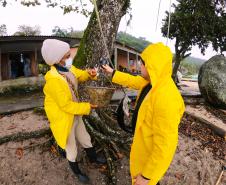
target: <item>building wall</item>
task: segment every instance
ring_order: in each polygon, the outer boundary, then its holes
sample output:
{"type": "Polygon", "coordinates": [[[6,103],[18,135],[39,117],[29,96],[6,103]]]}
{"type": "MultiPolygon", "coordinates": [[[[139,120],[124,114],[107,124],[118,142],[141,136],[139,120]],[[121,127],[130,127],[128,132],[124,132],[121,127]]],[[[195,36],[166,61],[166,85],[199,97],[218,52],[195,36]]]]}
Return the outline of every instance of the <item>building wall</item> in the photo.
{"type": "MultiPolygon", "coordinates": [[[[127,51],[124,51],[120,49],[118,49],[117,56],[117,69],[121,70],[120,69],[120,65],[121,66],[124,68],[126,68],[126,71],[129,72],[135,73],[139,73],[140,69],[140,66],[138,64],[138,59],[137,61],[138,56],[136,56],[136,54],[131,53],[127,51]]],[[[125,71],[124,69],[123,71],[125,71]]]]}
{"type": "Polygon", "coordinates": [[[138,61],[136,55],[132,53],[130,53],[129,56],[129,71],[133,72],[137,72],[139,69],[138,65],[138,61]]]}
{"type": "Polygon", "coordinates": [[[70,49],[71,53],[71,57],[74,58],[76,56],[78,48],[72,48],[70,49]]]}
{"type": "Polygon", "coordinates": [[[117,56],[117,68],[118,70],[120,65],[121,66],[124,68],[128,68],[128,64],[127,53],[128,52],[124,51],[118,49],[117,56]]]}

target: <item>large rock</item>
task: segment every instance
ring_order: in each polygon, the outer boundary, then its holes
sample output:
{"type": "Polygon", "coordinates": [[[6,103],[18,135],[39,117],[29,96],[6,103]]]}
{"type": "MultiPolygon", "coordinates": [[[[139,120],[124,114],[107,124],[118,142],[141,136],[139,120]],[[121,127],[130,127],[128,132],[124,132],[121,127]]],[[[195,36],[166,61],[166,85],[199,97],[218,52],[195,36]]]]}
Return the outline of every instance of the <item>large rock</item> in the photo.
{"type": "Polygon", "coordinates": [[[226,59],[224,56],[220,55],[216,55],[211,58],[206,62],[203,64],[199,72],[198,81],[200,90],[202,95],[205,99],[207,101],[213,105],[218,107],[225,108],[226,108],[226,59]]]}

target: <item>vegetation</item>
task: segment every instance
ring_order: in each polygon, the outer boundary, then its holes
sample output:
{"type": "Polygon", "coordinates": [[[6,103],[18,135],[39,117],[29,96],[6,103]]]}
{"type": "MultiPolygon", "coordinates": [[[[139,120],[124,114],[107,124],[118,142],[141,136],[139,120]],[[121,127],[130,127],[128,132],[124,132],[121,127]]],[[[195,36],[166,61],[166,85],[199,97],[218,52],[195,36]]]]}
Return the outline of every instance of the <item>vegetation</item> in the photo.
{"type": "Polygon", "coordinates": [[[1,24],[3,25],[0,25],[0,36],[6,36],[7,34],[7,28],[5,24],[1,24]]]}
{"type": "Polygon", "coordinates": [[[69,37],[82,38],[84,33],[84,31],[78,31],[73,29],[73,27],[67,28],[69,29],[60,28],[59,26],[55,26],[52,30],[52,35],[55,36],[69,37]]]}
{"type": "Polygon", "coordinates": [[[35,26],[35,27],[25,25],[21,25],[18,27],[18,31],[14,33],[14,35],[19,36],[36,36],[41,34],[41,30],[39,26],[35,26]]]}
{"type": "MultiPolygon", "coordinates": [[[[51,0],[20,0],[19,3],[23,5],[28,7],[33,6],[39,6],[43,4],[47,4],[45,5],[50,8],[59,7],[62,9],[64,14],[72,12],[80,13],[86,16],[89,16],[91,13],[86,7],[89,2],[89,0],[71,0],[67,1],[51,0]]],[[[12,2],[13,1],[5,0],[0,0],[0,6],[6,7],[8,4],[12,2]]],[[[17,0],[13,0],[16,1],[13,3],[16,3],[17,0]]]]}
{"type": "Polygon", "coordinates": [[[206,61],[198,58],[190,57],[185,58],[182,62],[181,60],[180,72],[181,71],[183,75],[197,75],[201,66],[201,65],[206,61]]]}
{"type": "MultiPolygon", "coordinates": [[[[226,50],[225,42],[226,40],[226,22],[225,1],[213,0],[177,0],[178,4],[177,5],[173,4],[174,11],[171,15],[171,19],[169,37],[171,39],[176,39],[175,48],[175,54],[174,61],[175,63],[173,73],[174,80],[178,69],[179,68],[180,62],[191,54],[190,52],[193,46],[197,45],[200,49],[203,54],[204,54],[207,47],[212,43],[214,50],[222,52],[226,50]]],[[[169,12],[166,12],[166,17],[163,21],[162,33],[166,38],[168,31],[168,24],[169,12]]]]}
{"type": "Polygon", "coordinates": [[[120,42],[133,48],[134,48],[140,52],[142,52],[146,46],[147,46],[151,43],[145,39],[147,38],[141,37],[137,38],[127,33],[121,32],[120,31],[117,35],[116,40],[120,42]]]}

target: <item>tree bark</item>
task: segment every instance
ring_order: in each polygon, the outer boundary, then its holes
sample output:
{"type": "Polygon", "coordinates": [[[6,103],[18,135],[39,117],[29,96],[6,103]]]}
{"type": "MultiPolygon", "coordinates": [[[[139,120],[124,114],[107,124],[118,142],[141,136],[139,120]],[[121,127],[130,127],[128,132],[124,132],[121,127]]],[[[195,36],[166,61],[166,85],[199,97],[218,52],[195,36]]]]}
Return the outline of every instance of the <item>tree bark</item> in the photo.
{"type": "MultiPolygon", "coordinates": [[[[77,53],[73,63],[77,67],[94,67],[97,63],[98,65],[101,58],[108,58],[109,54],[111,58],[113,52],[115,39],[121,18],[126,12],[130,4],[130,0],[97,0],[97,5],[101,23],[102,29],[107,47],[105,48],[104,40],[103,40],[97,19],[96,13],[94,10],[91,16],[87,27],[85,31],[82,39],[77,53]]],[[[109,176],[110,184],[116,184],[117,182],[115,175],[115,165],[113,162],[114,157],[120,154],[119,150],[117,145],[121,146],[124,145],[123,147],[128,150],[129,147],[132,140],[131,138],[123,138],[123,134],[122,134],[116,129],[112,129],[114,128],[109,126],[115,124],[108,124],[99,117],[103,113],[103,109],[97,114],[83,117],[86,127],[88,131],[97,142],[101,147],[102,145],[107,160],[109,176]]],[[[103,83],[105,87],[107,83],[103,83]]],[[[112,122],[116,122],[113,119],[112,122]]],[[[103,118],[105,115],[102,115],[103,118]]]]}
{"type": "MultiPolygon", "coordinates": [[[[107,58],[107,52],[104,46],[103,41],[97,20],[95,11],[93,11],[87,27],[85,31],[84,35],[80,43],[80,47],[79,48],[76,56],[73,63],[77,67],[81,67],[87,65],[87,64],[92,67],[99,62],[101,57],[107,58]]],[[[121,18],[125,13],[130,4],[130,0],[97,0],[97,4],[100,16],[101,23],[104,35],[106,39],[106,44],[111,57],[112,54],[114,43],[121,18]]]]}
{"type": "Polygon", "coordinates": [[[191,50],[191,46],[188,45],[190,44],[184,43],[181,45],[179,44],[181,43],[179,39],[176,39],[175,48],[175,55],[173,61],[174,65],[172,75],[172,77],[175,83],[177,83],[177,72],[179,68],[181,61],[186,58],[190,56],[191,54],[192,53],[187,53],[187,54],[185,53],[191,50]]]}
{"type": "Polygon", "coordinates": [[[176,54],[174,58],[174,65],[173,70],[172,77],[174,81],[175,82],[176,82],[177,76],[177,72],[180,65],[181,59],[181,57],[176,54]]]}

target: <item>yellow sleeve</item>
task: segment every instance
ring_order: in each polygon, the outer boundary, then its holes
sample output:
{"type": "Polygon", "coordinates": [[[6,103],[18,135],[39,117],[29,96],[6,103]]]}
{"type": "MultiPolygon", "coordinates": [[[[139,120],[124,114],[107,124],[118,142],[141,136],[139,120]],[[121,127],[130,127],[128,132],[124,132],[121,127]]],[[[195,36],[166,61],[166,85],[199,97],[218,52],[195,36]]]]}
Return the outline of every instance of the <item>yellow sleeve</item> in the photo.
{"type": "MultiPolygon", "coordinates": [[[[164,100],[159,100],[154,111],[153,117],[151,125],[153,133],[150,137],[152,137],[152,150],[150,155],[141,173],[145,177],[149,179],[161,179],[169,167],[175,153],[178,141],[178,126],[180,122],[181,116],[179,112],[180,107],[176,107],[177,103],[173,104],[172,101],[164,103],[164,100]]],[[[145,137],[144,140],[150,143],[150,138],[148,141],[145,137]]]]}
{"type": "Polygon", "coordinates": [[[120,85],[124,86],[138,90],[142,89],[147,83],[150,83],[142,77],[140,76],[134,76],[123,72],[117,71],[116,70],[113,76],[112,81],[112,82],[116,83],[120,85]]]}
{"type": "Polygon", "coordinates": [[[83,82],[89,80],[96,80],[97,77],[94,77],[94,78],[90,76],[88,72],[86,70],[82,70],[77,68],[73,66],[72,66],[70,70],[76,77],[77,78],[79,82],[83,82]]]}
{"type": "Polygon", "coordinates": [[[61,80],[57,79],[49,79],[47,82],[48,88],[46,88],[47,93],[53,98],[56,103],[60,108],[62,110],[65,112],[76,115],[89,115],[89,114],[91,110],[90,103],[81,103],[73,102],[70,98],[70,96],[66,95],[63,86],[65,84],[62,84],[61,80]]]}

